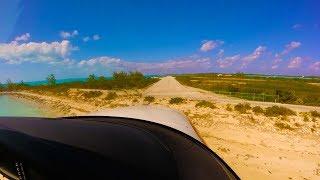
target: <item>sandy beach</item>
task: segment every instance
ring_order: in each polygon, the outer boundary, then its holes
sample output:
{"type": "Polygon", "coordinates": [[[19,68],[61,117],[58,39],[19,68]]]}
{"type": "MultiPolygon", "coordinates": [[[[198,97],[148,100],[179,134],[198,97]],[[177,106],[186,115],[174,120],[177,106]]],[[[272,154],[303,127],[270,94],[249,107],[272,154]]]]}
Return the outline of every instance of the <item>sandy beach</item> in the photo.
{"type": "Polygon", "coordinates": [[[274,105],[280,105],[285,106],[297,112],[296,116],[276,117],[270,117],[260,114],[256,114],[250,110],[244,113],[240,113],[234,110],[234,105],[240,102],[246,102],[243,100],[222,96],[193,88],[184,86],[171,77],[168,77],[161,80],[149,88],[145,89],[114,91],[118,96],[113,99],[107,99],[107,94],[112,91],[101,90],[71,89],[63,95],[56,95],[45,92],[40,92],[24,91],[7,94],[11,96],[41,105],[41,107],[55,113],[55,116],[77,116],[112,108],[142,105],[155,105],[167,107],[173,109],[186,115],[194,128],[205,144],[224,159],[235,171],[242,179],[320,179],[320,118],[315,118],[307,113],[311,110],[319,110],[319,107],[291,105],[285,105],[274,103],[253,102],[247,101],[253,106],[259,105],[263,108],[274,105]],[[84,98],[83,93],[88,91],[99,91],[103,94],[94,98],[84,98]],[[202,107],[196,107],[196,104],[204,100],[212,102],[216,108],[202,107]],[[171,104],[169,100],[173,97],[181,97],[185,100],[180,104],[171,104]],[[278,122],[285,123],[289,128],[280,128],[274,125],[278,122]],[[147,102],[143,99],[147,96],[151,96],[156,98],[153,102],[147,102]]]}

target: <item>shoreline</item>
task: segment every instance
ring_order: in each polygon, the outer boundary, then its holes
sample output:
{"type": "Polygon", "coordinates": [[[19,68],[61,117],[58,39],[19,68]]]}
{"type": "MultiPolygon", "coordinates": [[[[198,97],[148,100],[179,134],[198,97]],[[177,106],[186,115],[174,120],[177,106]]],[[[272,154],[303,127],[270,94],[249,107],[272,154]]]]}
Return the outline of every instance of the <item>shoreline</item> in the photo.
{"type": "Polygon", "coordinates": [[[244,113],[240,113],[234,109],[234,104],[230,105],[232,110],[228,109],[228,105],[224,104],[217,100],[209,100],[214,104],[214,108],[195,106],[202,100],[196,100],[184,99],[183,103],[179,104],[174,104],[170,103],[170,97],[160,97],[154,96],[155,99],[149,103],[144,100],[143,90],[129,90],[117,91],[99,90],[102,94],[95,97],[85,97],[86,93],[90,91],[99,91],[97,90],[72,89],[61,95],[43,91],[38,92],[26,91],[7,93],[20,99],[26,99],[32,103],[38,104],[42,109],[52,108],[57,111],[57,116],[85,115],[85,114],[113,108],[140,105],[161,105],[178,111],[186,115],[190,123],[199,136],[208,147],[216,153],[243,179],[301,179],[305,178],[312,179],[317,179],[320,175],[320,137],[320,118],[316,118],[312,119],[311,115],[299,112],[295,116],[277,117],[269,117],[259,114],[255,114],[251,109],[244,113]],[[284,123],[290,127],[289,129],[282,129],[274,125],[279,122],[284,123]],[[109,92],[115,92],[117,97],[110,99],[106,98],[109,92]],[[308,120],[304,119],[307,115],[308,120]]]}

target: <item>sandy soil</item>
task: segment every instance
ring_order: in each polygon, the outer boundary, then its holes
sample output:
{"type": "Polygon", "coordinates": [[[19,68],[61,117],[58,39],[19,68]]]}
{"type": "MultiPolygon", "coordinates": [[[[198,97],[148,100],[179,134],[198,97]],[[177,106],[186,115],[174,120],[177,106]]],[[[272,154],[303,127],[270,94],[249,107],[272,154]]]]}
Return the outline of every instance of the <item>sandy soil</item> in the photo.
{"type": "MultiPolygon", "coordinates": [[[[103,91],[101,96],[87,99],[83,97],[83,92],[90,90],[73,89],[68,91],[65,95],[61,96],[49,94],[45,92],[20,92],[12,95],[42,104],[58,111],[57,116],[80,115],[105,109],[110,108],[148,104],[142,98],[146,96],[152,96],[156,97],[152,105],[162,105],[179,111],[185,114],[188,118],[196,131],[204,141],[206,145],[222,157],[236,172],[243,179],[320,179],[320,118],[312,117],[308,111],[315,109],[319,111],[319,107],[315,107],[292,105],[280,105],[285,106],[298,112],[297,116],[279,117],[267,117],[263,115],[256,115],[251,110],[241,114],[233,109],[234,104],[245,101],[212,93],[194,88],[184,86],[179,83],[172,77],[166,77],[145,90],[116,91],[118,95],[115,99],[109,100],[104,99],[110,91],[103,91]],[[206,100],[215,104],[216,108],[212,109],[207,107],[196,107],[196,104],[202,100],[206,100]],[[183,97],[187,99],[181,104],[169,104],[170,97],[183,97]],[[281,128],[275,125],[280,122],[286,124],[288,128],[281,128]]],[[[247,101],[252,105],[259,105],[262,107],[280,104],[247,101]]]]}

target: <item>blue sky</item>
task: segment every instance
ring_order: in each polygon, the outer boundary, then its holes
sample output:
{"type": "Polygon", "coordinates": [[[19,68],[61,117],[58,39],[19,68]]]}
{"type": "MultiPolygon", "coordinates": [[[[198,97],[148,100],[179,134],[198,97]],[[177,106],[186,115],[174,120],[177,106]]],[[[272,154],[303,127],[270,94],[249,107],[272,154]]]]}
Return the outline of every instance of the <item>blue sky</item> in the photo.
{"type": "Polygon", "coordinates": [[[55,73],[58,78],[84,77],[91,73],[99,75],[108,75],[117,70],[138,70],[148,74],[156,74],[195,72],[236,72],[301,75],[320,75],[320,1],[300,1],[296,0],[268,1],[168,1],[134,1],[130,0],[110,1],[91,1],[27,0],[5,0],[0,2],[0,65],[0,83],[10,78],[16,81],[43,80],[49,73],[55,73]]]}

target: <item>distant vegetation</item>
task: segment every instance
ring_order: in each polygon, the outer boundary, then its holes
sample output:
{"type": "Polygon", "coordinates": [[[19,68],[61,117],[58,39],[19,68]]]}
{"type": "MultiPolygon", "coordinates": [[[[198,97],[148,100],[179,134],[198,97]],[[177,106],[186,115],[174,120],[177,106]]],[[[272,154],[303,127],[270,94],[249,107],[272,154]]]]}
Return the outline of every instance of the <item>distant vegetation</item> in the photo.
{"type": "Polygon", "coordinates": [[[267,116],[271,116],[276,117],[274,116],[279,116],[296,115],[296,114],[297,113],[292,110],[285,107],[279,106],[270,106],[272,107],[267,107],[265,111],[265,115],[267,116]]]}
{"type": "Polygon", "coordinates": [[[237,97],[250,100],[263,101],[279,102],[283,103],[296,104],[320,106],[320,77],[314,77],[303,78],[295,77],[268,76],[250,75],[241,73],[233,74],[218,74],[209,73],[205,74],[192,74],[176,75],[176,79],[183,84],[223,94],[237,97]]]}
{"type": "Polygon", "coordinates": [[[82,96],[86,99],[94,98],[98,97],[102,95],[102,92],[100,91],[86,91],[88,92],[83,92],[82,96]]]}
{"type": "Polygon", "coordinates": [[[180,104],[184,102],[184,99],[179,97],[173,97],[175,98],[171,98],[169,101],[170,104],[180,104]]]}
{"type": "Polygon", "coordinates": [[[246,103],[238,103],[240,104],[236,104],[234,107],[235,110],[241,113],[247,113],[247,111],[251,109],[250,104],[246,103]]]}
{"type": "Polygon", "coordinates": [[[204,108],[208,107],[207,108],[215,109],[216,107],[213,103],[208,101],[203,100],[199,102],[194,106],[197,107],[206,107],[204,108]]]}
{"type": "Polygon", "coordinates": [[[257,115],[265,113],[264,112],[263,108],[262,108],[259,106],[254,106],[252,109],[252,111],[257,115]]]}
{"type": "Polygon", "coordinates": [[[109,92],[105,98],[105,100],[112,100],[117,98],[119,96],[114,92],[109,92]]]}
{"type": "Polygon", "coordinates": [[[146,96],[144,99],[145,102],[150,103],[154,102],[155,101],[155,97],[151,96],[146,96]]]}
{"type": "MultiPolygon", "coordinates": [[[[47,85],[43,85],[31,86],[26,84],[22,81],[19,83],[14,83],[10,80],[7,80],[6,84],[0,84],[0,91],[17,91],[21,90],[44,91],[48,91],[57,94],[62,94],[71,88],[92,89],[104,89],[108,90],[127,89],[137,89],[146,87],[159,80],[156,78],[151,78],[145,77],[142,73],[138,72],[129,72],[129,73],[121,71],[122,72],[114,72],[111,78],[107,78],[103,76],[98,77],[93,74],[89,75],[85,82],[69,82],[58,84],[56,83],[56,79],[54,74],[50,74],[47,78],[47,85]]],[[[95,96],[95,94],[89,94],[85,97],[91,97],[95,96]]]]}

